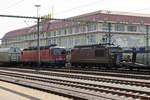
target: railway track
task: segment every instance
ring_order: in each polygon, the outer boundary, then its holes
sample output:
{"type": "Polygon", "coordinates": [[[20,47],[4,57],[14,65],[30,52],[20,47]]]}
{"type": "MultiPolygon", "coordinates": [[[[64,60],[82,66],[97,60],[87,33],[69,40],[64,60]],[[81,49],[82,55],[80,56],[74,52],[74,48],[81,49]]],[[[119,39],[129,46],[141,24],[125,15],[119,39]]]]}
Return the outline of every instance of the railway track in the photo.
{"type": "MultiPolygon", "coordinates": [[[[61,67],[61,68],[57,66],[55,66],[51,67],[53,66],[46,67],[48,66],[43,67],[45,66],[41,67],[31,67],[27,66],[25,67],[21,67],[22,70],[23,68],[23,70],[26,69],[24,70],[28,69],[33,70],[31,69],[36,70],[43,70],[50,71],[69,72],[76,73],[89,74],[98,75],[102,75],[99,73],[103,73],[103,75],[106,71],[106,73],[110,72],[108,73],[120,73],[118,74],[122,73],[127,74],[142,75],[150,75],[150,70],[144,70],[140,71],[136,70],[122,69],[116,69],[118,70],[114,69],[105,69],[91,68],[92,69],[88,68],[75,68],[69,67],[71,68],[61,67]]],[[[16,66],[18,67],[0,67],[0,69],[8,69],[12,68],[13,70],[13,68],[18,69],[20,69],[20,67],[21,66],[16,66]]],[[[104,74],[106,75],[111,75],[113,74],[104,74]]]]}
{"type": "MultiPolygon", "coordinates": [[[[75,79],[90,80],[99,82],[103,81],[101,82],[113,83],[118,84],[122,84],[136,86],[146,87],[150,87],[150,81],[148,82],[147,83],[147,79],[150,80],[150,76],[148,75],[143,75],[127,74],[110,73],[102,72],[97,72],[98,73],[101,73],[99,74],[98,75],[97,77],[97,75],[97,74],[96,75],[96,76],[94,75],[86,75],[86,72],[88,74],[90,73],[84,71],[85,73],[83,74],[79,74],[79,73],[77,74],[71,71],[68,74],[68,71],[61,72],[47,71],[36,71],[32,70],[28,69],[30,70],[11,69],[12,71],[16,71],[20,72],[21,71],[27,73],[31,73],[44,75],[48,75],[60,77],[73,78],[75,79]],[[129,78],[141,79],[143,80],[134,80],[129,78]],[[117,76],[117,77],[113,78],[115,77],[106,77],[107,75],[110,76],[117,76]],[[122,78],[117,78],[118,76],[121,77],[124,77],[122,78]],[[144,80],[142,79],[146,79],[146,81],[144,80]],[[99,76],[99,75],[103,75],[101,76],[99,76]],[[128,78],[130,79],[127,79],[128,78]]],[[[83,71],[79,72],[81,73],[83,71]]],[[[94,72],[91,73],[97,73],[94,72]]],[[[8,68],[7,70],[9,70],[8,68]]],[[[75,71],[76,73],[76,70],[75,71]]]]}
{"type": "MultiPolygon", "coordinates": [[[[79,89],[79,91],[83,91],[86,93],[102,94],[104,93],[106,94],[110,94],[113,98],[113,95],[117,95],[118,96],[117,98],[123,97],[126,98],[132,97],[133,98],[139,98],[143,100],[149,100],[150,98],[150,91],[145,91],[150,88],[150,82],[135,81],[131,80],[130,81],[126,79],[126,80],[121,79],[121,80],[116,79],[102,78],[94,76],[86,75],[75,74],[69,73],[52,72],[28,71],[23,70],[19,72],[13,70],[13,72],[4,70],[0,70],[0,75],[7,76],[11,77],[16,78],[16,77],[22,79],[32,80],[40,82],[45,82],[42,84],[53,84],[61,86],[65,86],[65,88],[70,87],[70,88],[79,89]],[[128,87],[132,87],[133,86],[138,88],[140,87],[141,89],[124,88],[122,88],[126,85],[131,85],[128,87]],[[121,84],[125,84],[121,87],[120,85],[120,87],[113,85],[111,85],[115,83],[117,85],[121,84]],[[102,82],[104,82],[104,84],[99,84],[102,82]],[[106,86],[106,83],[110,83],[108,84],[106,86]]],[[[107,99],[113,99],[111,98],[104,98],[107,99]]],[[[18,78],[17,81],[20,81],[18,78]]]]}
{"type": "Polygon", "coordinates": [[[147,74],[139,73],[135,73],[137,72],[132,73],[125,71],[126,72],[122,71],[124,72],[120,71],[122,72],[118,71],[120,72],[116,71],[118,72],[112,72],[108,70],[106,71],[102,70],[104,71],[96,71],[82,70],[62,69],[56,69],[52,68],[54,69],[49,68],[43,69],[44,68],[40,69],[27,69],[13,68],[9,68],[1,67],[0,69],[8,70],[19,71],[31,73],[38,73],[35,71],[39,71],[38,72],[46,75],[46,74],[48,75],[53,73],[50,72],[64,72],[65,74],[67,73],[82,74],[94,75],[99,76],[108,76],[119,77],[126,78],[139,79],[146,80],[150,80],[150,76],[147,72],[147,74]]]}
{"type": "MultiPolygon", "coordinates": [[[[48,69],[50,68],[46,69],[49,71],[64,72],[68,73],[83,74],[97,75],[104,76],[108,76],[121,77],[126,78],[141,79],[150,80],[150,72],[145,72],[147,73],[141,72],[143,73],[139,72],[135,72],[127,71],[123,70],[125,71],[121,70],[123,71],[108,70],[97,70],[99,71],[95,70],[92,71],[88,70],[83,70],[77,69],[79,70],[69,69],[48,69]]],[[[44,70],[46,70],[45,68],[44,70]]]]}

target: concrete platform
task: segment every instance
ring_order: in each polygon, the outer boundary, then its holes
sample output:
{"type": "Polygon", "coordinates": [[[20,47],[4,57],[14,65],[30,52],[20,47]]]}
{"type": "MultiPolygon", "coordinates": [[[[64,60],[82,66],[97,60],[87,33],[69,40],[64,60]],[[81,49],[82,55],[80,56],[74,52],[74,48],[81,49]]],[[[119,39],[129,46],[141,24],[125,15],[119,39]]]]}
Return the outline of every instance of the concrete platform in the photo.
{"type": "Polygon", "coordinates": [[[21,86],[20,86],[13,84],[0,81],[0,100],[73,100],[68,98],[67,98],[60,96],[59,96],[45,92],[33,89],[28,88],[21,86]]]}

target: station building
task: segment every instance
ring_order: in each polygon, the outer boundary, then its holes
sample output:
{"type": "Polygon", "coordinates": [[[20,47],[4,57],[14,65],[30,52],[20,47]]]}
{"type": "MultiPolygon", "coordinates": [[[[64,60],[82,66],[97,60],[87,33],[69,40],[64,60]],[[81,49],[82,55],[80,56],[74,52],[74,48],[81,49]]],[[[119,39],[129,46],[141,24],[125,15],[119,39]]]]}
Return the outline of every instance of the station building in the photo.
{"type": "MultiPolygon", "coordinates": [[[[64,47],[71,48],[76,45],[95,44],[102,43],[106,43],[108,42],[108,38],[109,32],[111,35],[111,43],[123,47],[142,47],[146,45],[146,35],[150,30],[150,15],[139,14],[133,13],[109,11],[98,11],[94,12],[81,15],[68,18],[66,19],[71,20],[81,20],[79,21],[65,21],[55,20],[51,21],[43,22],[40,23],[40,45],[42,46],[46,46],[52,44],[56,44],[64,47]]],[[[9,47],[16,46],[21,48],[25,48],[33,46],[37,46],[37,25],[33,25],[33,26],[11,31],[5,34],[3,38],[2,39],[2,47],[9,47]]]]}

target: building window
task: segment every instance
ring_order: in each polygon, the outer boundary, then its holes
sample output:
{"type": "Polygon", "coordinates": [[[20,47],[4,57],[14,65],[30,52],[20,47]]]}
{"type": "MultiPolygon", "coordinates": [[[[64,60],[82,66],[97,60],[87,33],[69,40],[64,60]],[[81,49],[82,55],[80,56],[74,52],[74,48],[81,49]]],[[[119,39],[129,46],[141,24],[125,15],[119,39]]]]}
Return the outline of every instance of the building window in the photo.
{"type": "Polygon", "coordinates": [[[61,31],[60,29],[57,33],[57,35],[61,35],[61,31]]]}
{"type": "Polygon", "coordinates": [[[92,25],[92,30],[95,31],[96,29],[96,25],[92,25]]]}
{"type": "Polygon", "coordinates": [[[72,34],[72,28],[69,28],[68,30],[68,34],[72,34]]]}
{"type": "Polygon", "coordinates": [[[111,31],[112,30],[112,26],[111,23],[103,23],[102,26],[102,30],[107,31],[109,30],[109,27],[111,31]]]}
{"type": "Polygon", "coordinates": [[[55,36],[54,35],[53,33],[55,32],[51,32],[51,37],[55,36]]]}
{"type": "Polygon", "coordinates": [[[48,45],[51,45],[51,40],[49,40],[48,43],[48,45]]]}
{"type": "Polygon", "coordinates": [[[96,29],[96,25],[88,25],[87,28],[88,31],[95,31],[96,29]]]}
{"type": "Polygon", "coordinates": [[[96,35],[89,35],[88,38],[88,43],[96,43],[96,35]]]}
{"type": "Polygon", "coordinates": [[[46,35],[45,33],[42,33],[42,36],[43,38],[47,36],[46,35]]]}
{"type": "Polygon", "coordinates": [[[65,28],[64,33],[65,36],[67,34],[67,30],[65,28]]]}
{"type": "Polygon", "coordinates": [[[56,31],[54,31],[54,36],[56,36],[56,31]]]}
{"type": "MultiPolygon", "coordinates": [[[[37,37],[37,34],[34,34],[34,39],[38,38],[37,37]]],[[[25,38],[24,37],[24,39],[25,39],[25,38]]]]}
{"type": "Polygon", "coordinates": [[[51,36],[54,37],[52,36],[56,36],[56,31],[52,31],[54,32],[51,32],[51,36]]]}
{"type": "Polygon", "coordinates": [[[73,46],[73,38],[69,38],[69,40],[68,44],[70,47],[73,46]]]}
{"type": "Polygon", "coordinates": [[[61,41],[62,43],[61,39],[58,39],[57,42],[58,46],[61,46],[61,41]]]}
{"type": "Polygon", "coordinates": [[[128,31],[132,32],[136,32],[137,30],[137,26],[133,25],[129,25],[128,27],[128,31]]]}
{"type": "Polygon", "coordinates": [[[103,25],[102,23],[102,30],[109,30],[109,26],[108,23],[104,23],[103,25]]]}
{"type": "Polygon", "coordinates": [[[56,40],[54,38],[52,41],[51,39],[51,44],[56,44],[56,40]]]}
{"type": "Polygon", "coordinates": [[[83,36],[81,40],[82,45],[85,45],[87,43],[86,40],[86,36],[83,36]]]}
{"type": "Polygon", "coordinates": [[[86,32],[86,26],[82,26],[81,28],[81,32],[86,32]]]}
{"type": "Polygon", "coordinates": [[[75,29],[75,33],[79,33],[79,27],[76,27],[75,29]]]}
{"type": "Polygon", "coordinates": [[[78,37],[76,37],[74,41],[75,45],[79,45],[80,43],[80,38],[78,37]]]}
{"type": "Polygon", "coordinates": [[[115,24],[115,31],[125,31],[125,26],[122,24],[115,24]]]}
{"type": "Polygon", "coordinates": [[[48,37],[51,37],[51,32],[48,32],[48,37]]]}
{"type": "Polygon", "coordinates": [[[62,38],[61,41],[61,46],[64,46],[64,38],[62,38]]]}
{"type": "Polygon", "coordinates": [[[67,44],[67,39],[66,38],[62,38],[61,41],[61,46],[65,46],[66,48],[67,44]]]}
{"type": "Polygon", "coordinates": [[[87,28],[88,31],[91,31],[91,25],[88,25],[87,28]]]}
{"type": "Polygon", "coordinates": [[[142,25],[139,26],[139,31],[142,32],[146,32],[146,26],[142,25]]]}
{"type": "Polygon", "coordinates": [[[66,29],[59,32],[62,32],[59,34],[63,35],[66,35],[67,34],[67,30],[66,29]]]}
{"type": "Polygon", "coordinates": [[[45,40],[41,40],[41,46],[45,46],[45,40]]]}

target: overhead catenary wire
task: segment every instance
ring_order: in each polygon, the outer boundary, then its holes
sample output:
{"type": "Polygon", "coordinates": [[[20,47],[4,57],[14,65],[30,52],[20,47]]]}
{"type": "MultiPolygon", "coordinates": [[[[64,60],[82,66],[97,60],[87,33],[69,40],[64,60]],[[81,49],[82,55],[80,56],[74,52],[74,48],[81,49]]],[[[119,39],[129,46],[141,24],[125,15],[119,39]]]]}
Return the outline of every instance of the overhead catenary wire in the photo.
{"type": "Polygon", "coordinates": [[[74,10],[80,9],[84,7],[88,7],[87,6],[89,7],[91,5],[97,4],[97,3],[105,1],[106,0],[98,0],[87,4],[78,6],[67,10],[62,10],[64,11],[54,13],[54,15],[56,15],[66,12],[64,13],[69,12],[70,12],[74,10]]]}
{"type": "Polygon", "coordinates": [[[19,0],[19,1],[12,4],[5,8],[1,9],[0,10],[0,11],[4,11],[9,9],[15,6],[16,6],[24,1],[25,0],[19,0]]]}
{"type": "Polygon", "coordinates": [[[32,26],[28,24],[30,23],[28,22],[33,23],[37,23],[37,21],[29,21],[24,20],[24,22],[28,27],[32,26]]]}
{"type": "Polygon", "coordinates": [[[138,9],[132,11],[141,11],[150,9],[150,5],[149,7],[138,9]]]}

